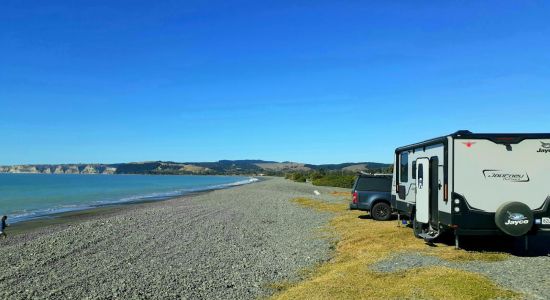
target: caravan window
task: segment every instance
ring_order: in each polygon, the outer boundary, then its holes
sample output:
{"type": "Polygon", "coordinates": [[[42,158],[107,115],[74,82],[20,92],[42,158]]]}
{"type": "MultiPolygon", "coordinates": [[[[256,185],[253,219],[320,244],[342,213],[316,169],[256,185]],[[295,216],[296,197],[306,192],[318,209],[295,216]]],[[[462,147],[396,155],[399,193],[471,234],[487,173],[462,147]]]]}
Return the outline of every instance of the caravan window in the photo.
{"type": "Polygon", "coordinates": [[[417,186],[419,189],[423,189],[424,180],[424,165],[422,164],[418,164],[418,173],[417,186]]]}
{"type": "Polygon", "coordinates": [[[417,163],[415,159],[412,163],[412,179],[416,179],[417,165],[417,163]]]}
{"type": "Polygon", "coordinates": [[[401,154],[400,161],[400,182],[408,182],[408,169],[409,171],[408,162],[408,156],[409,156],[408,152],[404,152],[401,154]]]}

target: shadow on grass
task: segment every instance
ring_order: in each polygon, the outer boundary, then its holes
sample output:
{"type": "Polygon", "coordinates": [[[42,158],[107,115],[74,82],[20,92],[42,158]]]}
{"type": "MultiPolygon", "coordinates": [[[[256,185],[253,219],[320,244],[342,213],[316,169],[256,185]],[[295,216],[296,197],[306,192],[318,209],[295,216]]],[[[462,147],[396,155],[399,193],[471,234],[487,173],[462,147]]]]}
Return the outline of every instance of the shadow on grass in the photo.
{"type": "MultiPolygon", "coordinates": [[[[494,252],[507,253],[516,256],[533,257],[550,255],[550,236],[528,236],[528,247],[526,251],[525,246],[525,237],[519,237],[519,238],[503,235],[495,235],[493,236],[460,236],[460,248],[466,251],[481,252],[494,252]]],[[[455,242],[453,233],[447,233],[438,239],[435,244],[426,243],[427,246],[436,247],[438,243],[448,246],[453,246],[455,242]]],[[[366,220],[373,220],[373,218],[368,214],[358,216],[359,219],[366,220]]],[[[397,216],[393,215],[389,221],[397,221],[397,216]]],[[[411,225],[400,225],[402,226],[411,227],[411,225]]],[[[411,236],[413,234],[411,228],[411,236]]]]}
{"type": "MultiPolygon", "coordinates": [[[[367,215],[362,215],[358,216],[359,219],[366,220],[374,220],[370,214],[365,214],[367,215]]],[[[392,215],[389,220],[385,221],[380,221],[383,222],[393,221],[397,220],[397,216],[392,214],[392,215]]]]}
{"type": "MultiPolygon", "coordinates": [[[[489,252],[497,252],[508,253],[515,256],[525,256],[529,257],[544,256],[550,255],[550,236],[529,236],[527,241],[528,243],[527,251],[525,247],[526,244],[525,237],[521,237],[517,238],[503,235],[496,235],[494,236],[460,236],[460,247],[466,251],[489,252]]],[[[447,234],[438,241],[447,245],[454,245],[454,236],[451,234],[447,234]]]]}

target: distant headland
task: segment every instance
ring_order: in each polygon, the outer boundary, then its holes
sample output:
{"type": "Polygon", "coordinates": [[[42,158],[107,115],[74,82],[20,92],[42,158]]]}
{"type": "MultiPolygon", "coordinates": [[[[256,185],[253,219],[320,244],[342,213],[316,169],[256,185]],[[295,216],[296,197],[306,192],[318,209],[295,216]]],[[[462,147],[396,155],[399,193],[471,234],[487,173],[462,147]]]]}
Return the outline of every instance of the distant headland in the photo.
{"type": "Polygon", "coordinates": [[[166,161],[157,161],[122,163],[112,164],[85,164],[81,163],[73,164],[43,164],[0,166],[0,173],[52,174],[138,174],[161,175],[248,175],[252,174],[257,175],[261,174],[266,175],[279,175],[292,172],[306,172],[320,170],[330,171],[357,172],[371,170],[381,170],[390,167],[390,164],[371,162],[367,162],[317,165],[293,162],[281,162],[258,160],[221,160],[216,162],[188,162],[182,163],[166,161]]]}

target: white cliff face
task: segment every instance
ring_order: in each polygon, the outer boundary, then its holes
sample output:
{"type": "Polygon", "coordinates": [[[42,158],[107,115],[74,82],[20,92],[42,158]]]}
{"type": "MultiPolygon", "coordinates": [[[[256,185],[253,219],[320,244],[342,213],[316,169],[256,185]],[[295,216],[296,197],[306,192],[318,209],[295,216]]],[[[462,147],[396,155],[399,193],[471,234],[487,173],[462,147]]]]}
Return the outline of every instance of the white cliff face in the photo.
{"type": "Polygon", "coordinates": [[[65,174],[80,174],[80,172],[77,166],[69,166],[68,169],[65,170],[65,174]]]}
{"type": "Polygon", "coordinates": [[[36,167],[34,166],[27,166],[24,165],[20,166],[13,166],[9,169],[9,173],[40,173],[36,167]]]}
{"type": "Polygon", "coordinates": [[[96,174],[99,172],[91,165],[86,165],[84,169],[81,172],[81,174],[96,174]]]}
{"type": "Polygon", "coordinates": [[[117,169],[113,167],[109,167],[104,165],[16,165],[12,166],[0,166],[0,173],[14,173],[37,174],[115,174],[117,169]]]}
{"type": "Polygon", "coordinates": [[[106,167],[104,171],[103,170],[102,174],[108,174],[110,175],[115,174],[115,173],[117,169],[113,167],[106,167]]]}

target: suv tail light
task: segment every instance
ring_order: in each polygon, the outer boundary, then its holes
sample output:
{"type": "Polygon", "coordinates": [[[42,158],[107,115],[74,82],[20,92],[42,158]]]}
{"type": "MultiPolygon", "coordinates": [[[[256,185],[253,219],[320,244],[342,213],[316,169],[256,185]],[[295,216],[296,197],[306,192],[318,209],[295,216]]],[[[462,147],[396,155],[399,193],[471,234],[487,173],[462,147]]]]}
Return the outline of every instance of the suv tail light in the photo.
{"type": "Polygon", "coordinates": [[[353,192],[352,196],[353,194],[353,196],[352,200],[353,204],[357,204],[358,200],[358,194],[357,192],[353,192]]]}

